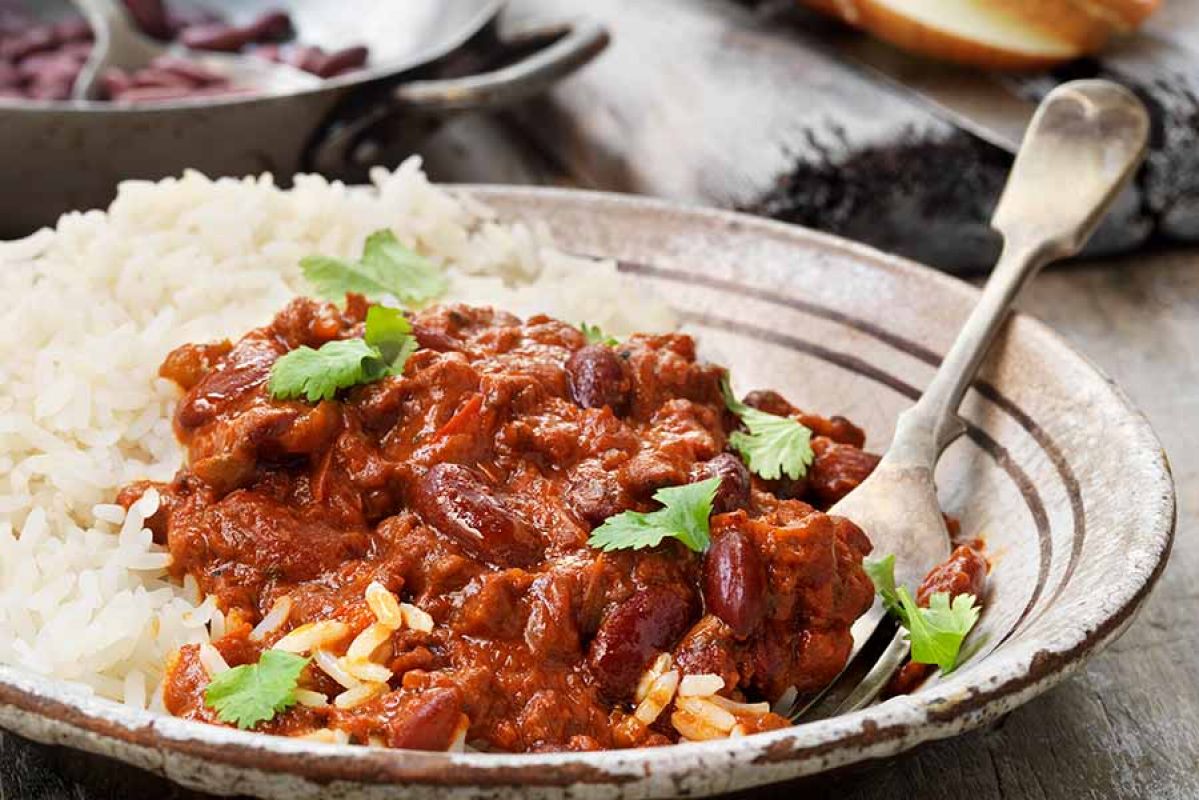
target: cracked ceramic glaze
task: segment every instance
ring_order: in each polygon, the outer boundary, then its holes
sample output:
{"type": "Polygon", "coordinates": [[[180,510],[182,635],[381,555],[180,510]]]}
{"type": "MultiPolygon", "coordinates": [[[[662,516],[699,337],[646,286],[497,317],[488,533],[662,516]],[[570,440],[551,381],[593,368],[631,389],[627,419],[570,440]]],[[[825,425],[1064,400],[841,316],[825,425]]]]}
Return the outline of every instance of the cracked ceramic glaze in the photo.
{"type": "MultiPolygon", "coordinates": [[[[320,744],[262,736],[149,714],[89,696],[73,686],[0,667],[0,725],[42,742],[59,743],[110,756],[208,792],[298,800],[311,797],[557,797],[624,798],[709,794],[795,778],[898,753],[927,740],[948,737],[996,718],[1053,686],[1124,631],[1164,567],[1174,530],[1174,489],[1161,444],[1121,391],[1053,333],[1032,319],[1014,318],[962,407],[969,432],[947,452],[938,473],[942,505],[963,521],[964,534],[984,538],[993,564],[986,610],[967,650],[971,658],[952,675],[917,692],[844,717],[738,739],[642,750],[539,755],[433,754],[320,744]]],[[[773,387],[815,412],[847,415],[869,431],[868,448],[884,450],[896,415],[918,395],[976,298],[974,289],[940,274],[826,235],[730,213],[688,209],[650,200],[553,190],[471,188],[506,218],[545,222],[565,250],[617,258],[638,290],[655,290],[668,300],[701,343],[701,354],[731,365],[738,389],[773,387]]]]}

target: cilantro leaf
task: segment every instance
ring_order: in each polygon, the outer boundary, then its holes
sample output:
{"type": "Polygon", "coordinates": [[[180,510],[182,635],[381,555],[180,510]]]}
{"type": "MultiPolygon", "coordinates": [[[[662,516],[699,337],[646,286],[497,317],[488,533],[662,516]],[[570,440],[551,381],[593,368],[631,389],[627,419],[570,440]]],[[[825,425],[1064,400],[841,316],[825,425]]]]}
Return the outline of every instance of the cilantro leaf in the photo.
{"type": "Polygon", "coordinates": [[[599,326],[583,322],[578,326],[585,336],[587,344],[601,344],[607,346],[615,346],[619,345],[619,339],[606,334],[599,326]]]}
{"type": "Polygon", "coordinates": [[[752,472],[767,480],[774,480],[786,475],[793,479],[803,478],[814,459],[811,443],[811,430],[796,420],[761,411],[735,399],[726,375],[722,381],[721,388],[728,409],[739,417],[749,432],[735,431],[729,436],[729,444],[738,451],[752,472]]]}
{"type": "Polygon", "coordinates": [[[620,549],[639,549],[656,546],[665,538],[673,537],[695,552],[704,552],[710,544],[709,520],[715,496],[720,484],[720,478],[712,478],[700,482],[658,490],[652,497],[664,507],[652,512],[627,511],[609,518],[593,531],[588,541],[589,545],[607,552],[620,549]]]}
{"type": "Polygon", "coordinates": [[[907,637],[911,644],[911,657],[914,662],[938,666],[944,675],[952,672],[956,667],[963,642],[978,620],[980,611],[976,598],[969,594],[958,595],[951,601],[948,592],[937,592],[930,597],[928,608],[918,606],[905,586],[896,587],[894,576],[894,554],[885,558],[863,564],[885,606],[908,631],[907,637]]]}
{"type": "Polygon", "coordinates": [[[957,667],[957,658],[964,639],[977,621],[980,612],[973,595],[959,595],[951,602],[948,592],[938,592],[929,597],[929,608],[918,607],[905,586],[897,590],[908,621],[908,638],[911,643],[912,659],[918,663],[937,665],[945,675],[957,667]]]}
{"type": "Polygon", "coordinates": [[[389,368],[390,374],[399,374],[407,360],[418,347],[417,341],[412,334],[412,326],[408,319],[398,310],[376,304],[368,309],[365,321],[365,342],[376,348],[389,368]]]}
{"type": "Polygon", "coordinates": [[[276,399],[295,399],[304,396],[310,403],[333,398],[339,390],[401,373],[407,360],[418,346],[407,319],[397,310],[381,306],[371,306],[367,312],[364,339],[351,339],[328,342],[316,350],[306,346],[298,348],[279,358],[272,367],[268,385],[269,393],[276,399]]]}
{"type": "Polygon", "coordinates": [[[263,721],[268,720],[296,703],[295,692],[300,674],[310,660],[284,651],[265,650],[256,664],[241,665],[217,675],[208,685],[205,691],[205,704],[216,711],[219,719],[243,729],[248,729],[263,721]]]}
{"type": "Polygon", "coordinates": [[[278,359],[271,369],[268,386],[270,394],[276,399],[296,399],[302,397],[313,403],[333,398],[339,390],[363,383],[368,383],[383,377],[387,370],[379,351],[362,339],[350,339],[329,342],[316,349],[304,346],[291,351],[278,359]]]}
{"type": "Polygon", "coordinates": [[[353,263],[326,256],[312,256],[301,260],[301,270],[318,296],[333,300],[342,300],[347,292],[358,293],[375,300],[390,296],[407,305],[419,305],[441,296],[448,287],[448,280],[432,262],[402,245],[390,230],[384,229],[370,235],[366,241],[361,259],[353,263]]]}

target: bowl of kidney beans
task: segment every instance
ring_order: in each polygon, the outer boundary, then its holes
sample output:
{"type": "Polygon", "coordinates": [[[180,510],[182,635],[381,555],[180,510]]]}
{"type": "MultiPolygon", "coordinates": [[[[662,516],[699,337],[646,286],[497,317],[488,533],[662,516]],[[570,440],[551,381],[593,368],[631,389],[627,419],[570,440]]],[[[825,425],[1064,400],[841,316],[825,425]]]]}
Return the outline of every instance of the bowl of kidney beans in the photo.
{"type": "MultiPolygon", "coordinates": [[[[293,66],[325,80],[361,70],[369,59],[368,47],[357,45],[330,51],[302,43],[290,14],[284,9],[267,10],[245,23],[236,24],[217,11],[192,7],[174,9],[163,0],[122,0],[134,20],[145,34],[165,42],[177,42],[195,50],[248,54],[293,66]]],[[[92,51],[93,34],[85,20],[76,14],[53,21],[42,21],[18,5],[0,5],[0,97],[49,101],[69,99],[75,80],[92,51]]],[[[233,86],[220,74],[188,60],[168,55],[139,70],[108,69],[102,77],[103,99],[118,103],[156,102],[246,92],[246,88],[233,86]]]]}
{"type": "Polygon", "coordinates": [[[123,0],[146,35],[191,48],[279,60],[324,79],[298,90],[249,91],[206,69],[203,60],[168,55],[135,72],[112,70],[102,77],[106,100],[70,100],[74,82],[92,51],[92,32],[68,0],[0,0],[0,154],[0,185],[12,190],[0,193],[0,239],[25,236],[70,210],[104,207],[112,200],[120,183],[132,179],[154,180],[193,171],[212,177],[270,174],[284,184],[298,173],[315,172],[350,183],[367,182],[372,166],[399,164],[450,114],[501,109],[541,93],[594,58],[608,42],[604,27],[586,19],[522,19],[519,25],[499,21],[500,0],[123,0]]]}

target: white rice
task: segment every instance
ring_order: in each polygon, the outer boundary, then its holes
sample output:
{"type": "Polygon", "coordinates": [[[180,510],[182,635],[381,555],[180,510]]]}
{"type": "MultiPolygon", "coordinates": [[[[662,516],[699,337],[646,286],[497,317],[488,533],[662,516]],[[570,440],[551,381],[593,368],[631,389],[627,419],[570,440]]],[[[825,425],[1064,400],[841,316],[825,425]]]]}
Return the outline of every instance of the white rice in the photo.
{"type": "Polygon", "coordinates": [[[292,190],[279,190],[268,177],[213,181],[195,173],[157,183],[125,182],[109,211],[67,214],[55,227],[21,241],[0,244],[0,505],[0,662],[87,685],[101,695],[140,706],[159,707],[163,662],[175,648],[220,634],[225,619],[214,603],[167,579],[167,557],[142,524],[159,502],[150,494],[126,513],[112,502],[119,487],[137,479],[170,480],[182,461],[170,425],[178,389],[155,374],[165,354],[182,343],[235,337],[268,321],[291,297],[305,290],[297,263],[314,252],[355,258],[368,234],[385,226],[445,268],[453,286],[447,299],[494,305],[525,315],[542,311],[572,321],[589,321],[616,335],[674,327],[669,310],[641,290],[631,292],[611,262],[583,263],[554,249],[543,232],[496,222],[486,207],[430,185],[414,158],[394,172],[376,171],[373,191],[354,190],[315,176],[300,176],[292,190]]]}

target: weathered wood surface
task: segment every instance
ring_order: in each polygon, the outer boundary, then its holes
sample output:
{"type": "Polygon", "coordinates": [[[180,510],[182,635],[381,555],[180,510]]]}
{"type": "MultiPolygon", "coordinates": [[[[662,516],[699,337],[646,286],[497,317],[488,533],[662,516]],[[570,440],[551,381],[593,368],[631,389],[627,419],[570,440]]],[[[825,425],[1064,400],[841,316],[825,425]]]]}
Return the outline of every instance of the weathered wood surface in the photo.
{"type": "MultiPolygon", "coordinates": [[[[603,18],[613,28],[614,42],[609,52],[564,90],[517,115],[526,133],[584,183],[752,211],[848,236],[954,271],[979,270],[993,262],[998,245],[986,225],[1010,162],[1010,154],[945,121],[916,95],[874,76],[844,56],[861,37],[796,9],[789,0],[654,0],[521,0],[516,7],[544,14],[587,14],[603,18]]],[[[941,80],[951,75],[966,87],[983,84],[1009,87],[1008,103],[1030,114],[1034,100],[1064,78],[1105,74],[1127,82],[1150,99],[1158,130],[1153,159],[1092,243],[1094,253],[1127,252],[1155,237],[1199,238],[1199,206],[1188,197],[1199,187],[1199,149],[1188,146],[1198,129],[1195,92],[1199,85],[1199,60],[1184,42],[1199,29],[1199,14],[1175,12],[1160,30],[1128,43],[1109,62],[1076,64],[1054,76],[1008,81],[892,55],[893,66],[941,80]]]]}
{"type": "MultiPolygon", "coordinates": [[[[1193,800],[1199,797],[1199,575],[1199,543],[1194,539],[1199,498],[1199,287],[1199,250],[1192,249],[1080,264],[1043,274],[1033,285],[1022,305],[1058,329],[1130,393],[1156,427],[1172,460],[1179,488],[1180,518],[1176,549],[1160,586],[1126,636],[1063,685],[1013,713],[989,729],[931,745],[867,770],[752,795],[839,800],[1076,800],[1193,800]]],[[[761,163],[735,163],[714,146],[689,166],[664,144],[648,162],[630,157],[645,144],[620,137],[621,119],[585,75],[572,80],[552,100],[500,121],[467,117],[447,127],[426,147],[429,170],[441,180],[578,185],[593,188],[633,189],[686,199],[737,204],[740,193],[782,162],[783,144],[795,131],[776,118],[774,146],[761,163]],[[576,137],[605,120],[614,128],[606,150],[586,153],[576,137]],[[546,148],[545,131],[561,138],[560,147],[546,148]],[[545,132],[530,123],[540,118],[545,132]]],[[[0,800],[129,800],[136,798],[199,800],[198,796],[156,778],[105,761],[0,735],[0,800]]],[[[702,116],[731,138],[754,133],[746,122],[739,126],[721,116],[718,97],[705,97],[702,81],[673,96],[674,107],[712,104],[702,116]]],[[[1163,33],[1190,42],[1178,33],[1199,21],[1199,8],[1178,1],[1161,23],[1163,33]]],[[[691,147],[701,131],[692,126],[677,135],[691,147]]],[[[684,112],[665,107],[654,112],[663,123],[684,112]]],[[[771,47],[776,59],[802,59],[806,56],[771,47]]],[[[766,114],[741,105],[727,113],[766,114]]],[[[593,9],[610,6],[608,0],[594,0],[593,9]]],[[[664,36],[671,19],[662,18],[664,36]]]]}

